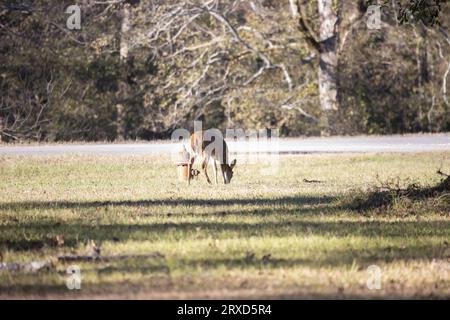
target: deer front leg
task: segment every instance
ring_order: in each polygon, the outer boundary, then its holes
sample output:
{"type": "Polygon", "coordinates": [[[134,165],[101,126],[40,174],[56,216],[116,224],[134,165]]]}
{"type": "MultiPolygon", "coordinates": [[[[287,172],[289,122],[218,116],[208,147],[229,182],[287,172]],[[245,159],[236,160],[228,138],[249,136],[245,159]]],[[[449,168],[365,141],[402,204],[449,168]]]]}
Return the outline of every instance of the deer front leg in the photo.
{"type": "Polygon", "coordinates": [[[215,159],[213,159],[214,170],[215,180],[216,185],[218,185],[218,171],[217,164],[215,159]]]}
{"type": "Polygon", "coordinates": [[[204,155],[202,164],[202,168],[206,177],[208,183],[211,184],[211,182],[207,172],[208,163],[209,161],[209,157],[208,155],[204,155]]]}

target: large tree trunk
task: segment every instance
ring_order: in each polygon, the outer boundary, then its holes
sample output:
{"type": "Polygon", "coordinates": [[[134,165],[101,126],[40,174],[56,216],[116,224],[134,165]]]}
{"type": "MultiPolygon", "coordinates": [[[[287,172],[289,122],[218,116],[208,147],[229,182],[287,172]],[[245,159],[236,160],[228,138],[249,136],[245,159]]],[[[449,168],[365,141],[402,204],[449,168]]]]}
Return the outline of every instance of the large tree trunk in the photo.
{"type": "MultiPolygon", "coordinates": [[[[320,34],[318,38],[309,23],[308,20],[308,15],[306,11],[307,1],[295,0],[289,0],[292,17],[298,19],[298,26],[305,37],[306,44],[319,56],[319,68],[318,72],[319,92],[320,102],[321,108],[324,112],[324,116],[325,122],[328,118],[328,111],[338,110],[338,76],[337,72],[338,64],[338,47],[337,43],[338,37],[338,15],[333,9],[333,0],[318,0],[318,10],[320,21],[320,34]]],[[[328,123],[324,123],[324,127],[328,127],[328,123]]]]}
{"type": "Polygon", "coordinates": [[[131,8],[130,4],[124,4],[122,10],[121,32],[120,37],[120,58],[125,61],[128,59],[129,53],[129,32],[131,28],[130,20],[131,12],[131,8]]]}
{"type": "Polygon", "coordinates": [[[336,110],[338,109],[337,91],[338,89],[337,78],[338,78],[337,69],[337,24],[338,19],[337,15],[333,10],[333,0],[318,0],[318,10],[320,18],[320,43],[318,80],[319,84],[319,91],[321,108],[325,111],[336,110]]]}

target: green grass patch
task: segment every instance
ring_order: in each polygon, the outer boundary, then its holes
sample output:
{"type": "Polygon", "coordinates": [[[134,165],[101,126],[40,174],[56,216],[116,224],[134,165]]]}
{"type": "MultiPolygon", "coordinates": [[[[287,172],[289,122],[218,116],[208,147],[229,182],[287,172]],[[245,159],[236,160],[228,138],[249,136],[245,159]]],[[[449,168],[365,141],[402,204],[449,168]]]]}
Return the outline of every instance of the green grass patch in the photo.
{"type": "Polygon", "coordinates": [[[322,155],[281,156],[278,173],[265,176],[263,163],[244,164],[239,161],[231,185],[208,185],[202,175],[188,187],[176,178],[176,167],[165,157],[143,156],[68,156],[36,157],[0,156],[0,252],[3,265],[26,264],[35,261],[50,261],[49,266],[36,272],[0,269],[0,297],[59,297],[186,298],[219,298],[376,297],[417,297],[450,298],[450,211],[446,190],[423,197],[404,197],[387,205],[354,208],[354,199],[369,199],[379,181],[397,180],[400,189],[407,190],[409,185],[437,187],[442,179],[435,173],[438,168],[449,171],[450,153],[422,153],[418,154],[322,155]],[[66,289],[66,269],[73,264],[79,265],[82,273],[82,289],[74,291],[66,289]],[[382,285],[380,290],[369,290],[366,285],[368,277],[367,267],[374,264],[382,269],[382,285]],[[96,247],[101,257],[113,258],[73,261],[58,260],[58,256],[91,256],[96,247]]]}

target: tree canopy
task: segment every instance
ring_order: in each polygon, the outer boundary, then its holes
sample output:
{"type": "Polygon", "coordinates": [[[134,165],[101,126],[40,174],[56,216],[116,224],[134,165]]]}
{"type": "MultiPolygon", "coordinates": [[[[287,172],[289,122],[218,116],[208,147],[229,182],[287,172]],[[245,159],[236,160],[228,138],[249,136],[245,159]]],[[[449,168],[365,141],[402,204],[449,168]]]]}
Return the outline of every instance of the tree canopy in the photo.
{"type": "Polygon", "coordinates": [[[48,0],[24,1],[7,0],[0,5],[0,135],[5,142],[26,139],[53,141],[80,140],[148,139],[168,137],[178,127],[191,128],[193,120],[203,120],[208,127],[279,128],[284,136],[319,135],[325,127],[333,134],[432,132],[450,131],[449,79],[450,67],[450,42],[448,17],[450,13],[449,2],[436,0],[396,1],[345,1],[323,0],[322,7],[318,1],[233,0],[221,1],[133,0],[81,1],[81,30],[68,30],[66,9],[73,2],[48,0]],[[323,55],[325,51],[334,53],[333,66],[336,106],[326,123],[321,122],[324,110],[321,72],[330,68],[323,55]],[[374,4],[381,5],[381,29],[367,29],[367,7],[374,4]],[[324,26],[334,17],[333,28],[324,33],[324,26]]]}

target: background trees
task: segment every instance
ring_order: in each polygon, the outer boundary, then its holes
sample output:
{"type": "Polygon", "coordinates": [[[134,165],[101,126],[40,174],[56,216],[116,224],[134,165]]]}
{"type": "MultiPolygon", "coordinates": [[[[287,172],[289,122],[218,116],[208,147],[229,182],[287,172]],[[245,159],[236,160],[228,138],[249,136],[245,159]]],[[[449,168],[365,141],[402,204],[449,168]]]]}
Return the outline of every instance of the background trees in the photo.
{"type": "Polygon", "coordinates": [[[146,0],[82,1],[82,30],[68,30],[65,26],[67,15],[65,9],[72,1],[8,1],[0,6],[0,90],[0,131],[3,140],[33,139],[40,140],[83,140],[146,139],[166,137],[177,127],[191,127],[193,119],[203,119],[207,125],[222,128],[229,126],[252,128],[278,127],[283,135],[315,135],[325,131],[336,134],[450,131],[450,115],[448,77],[450,70],[450,43],[448,22],[443,18],[450,13],[448,4],[441,1],[382,1],[382,30],[367,30],[364,14],[371,1],[287,1],[253,0],[204,1],[146,0]]]}

